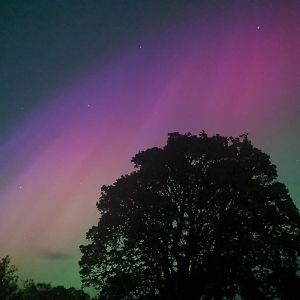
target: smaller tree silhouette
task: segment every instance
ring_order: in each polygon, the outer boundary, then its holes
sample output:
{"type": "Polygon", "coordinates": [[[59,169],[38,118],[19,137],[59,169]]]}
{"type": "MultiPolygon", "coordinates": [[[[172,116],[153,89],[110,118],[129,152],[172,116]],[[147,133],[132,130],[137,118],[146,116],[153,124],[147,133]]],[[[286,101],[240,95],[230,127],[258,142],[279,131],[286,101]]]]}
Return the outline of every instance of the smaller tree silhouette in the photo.
{"type": "Polygon", "coordinates": [[[19,299],[22,300],[54,300],[52,299],[59,300],[88,300],[91,298],[86,293],[81,290],[78,290],[72,287],[70,288],[66,288],[62,286],[51,286],[51,284],[41,283],[35,283],[31,280],[25,281],[21,290],[19,294],[19,299]]]}
{"type": "Polygon", "coordinates": [[[17,283],[18,281],[18,277],[16,274],[17,269],[16,269],[14,265],[11,264],[11,260],[9,256],[6,256],[0,260],[0,299],[15,299],[16,296],[18,292],[18,287],[17,283]]]}
{"type": "Polygon", "coordinates": [[[61,286],[51,286],[51,284],[41,283],[35,283],[31,280],[25,280],[20,288],[18,285],[18,281],[17,270],[11,263],[11,259],[8,255],[0,260],[0,300],[89,300],[90,296],[83,291],[75,289],[74,287],[68,288],[61,286]]]}
{"type": "Polygon", "coordinates": [[[171,133],[165,147],[148,149],[135,155],[132,160],[136,167],[135,171],[116,180],[112,186],[102,186],[100,199],[97,205],[100,215],[98,225],[91,228],[86,235],[90,244],[80,247],[83,254],[80,264],[82,280],[85,285],[92,285],[99,289],[99,299],[234,299],[238,296],[243,299],[299,299],[299,286],[300,219],[299,212],[289,195],[285,185],[276,181],[277,175],[276,168],[270,161],[269,156],[253,146],[246,134],[237,138],[218,136],[209,137],[204,131],[198,135],[171,133]]]}

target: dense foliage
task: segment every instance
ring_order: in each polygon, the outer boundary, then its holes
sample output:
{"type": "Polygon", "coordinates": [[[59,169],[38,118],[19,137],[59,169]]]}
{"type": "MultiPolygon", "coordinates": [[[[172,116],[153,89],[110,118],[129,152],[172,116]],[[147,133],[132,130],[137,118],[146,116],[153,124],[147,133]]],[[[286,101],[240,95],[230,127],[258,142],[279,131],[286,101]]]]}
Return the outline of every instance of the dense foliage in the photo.
{"type": "Polygon", "coordinates": [[[70,288],[66,288],[62,286],[56,286],[54,287],[49,284],[41,283],[37,283],[37,284],[30,280],[25,281],[23,286],[19,293],[19,299],[22,300],[88,300],[91,298],[81,290],[78,290],[72,287],[70,288]]]}
{"type": "Polygon", "coordinates": [[[18,286],[17,283],[18,279],[16,275],[16,269],[11,263],[10,257],[6,256],[0,260],[0,299],[9,299],[13,297],[17,294],[18,290],[18,286]]]}
{"type": "Polygon", "coordinates": [[[110,186],[103,186],[97,207],[100,213],[99,223],[87,232],[88,244],[80,247],[83,254],[80,262],[82,281],[87,286],[92,285],[99,290],[99,299],[233,299],[238,296],[243,299],[297,299],[295,295],[299,294],[299,260],[300,240],[299,236],[300,222],[299,212],[289,195],[285,185],[276,181],[277,175],[276,168],[270,161],[269,156],[253,146],[246,134],[236,138],[217,135],[209,137],[204,131],[197,135],[173,133],[169,135],[167,143],[163,148],[153,148],[139,153],[132,159],[136,169],[131,174],[123,176],[110,186]]]}

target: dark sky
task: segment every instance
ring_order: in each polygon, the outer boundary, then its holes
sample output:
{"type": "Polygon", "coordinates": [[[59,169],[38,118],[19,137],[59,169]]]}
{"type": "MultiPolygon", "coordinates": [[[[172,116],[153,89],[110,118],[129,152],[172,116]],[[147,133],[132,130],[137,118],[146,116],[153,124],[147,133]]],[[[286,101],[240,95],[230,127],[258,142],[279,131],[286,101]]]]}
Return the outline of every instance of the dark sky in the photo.
{"type": "MultiPolygon", "coordinates": [[[[99,65],[128,44],[144,40],[162,30],[167,31],[195,6],[195,1],[125,1],[80,0],[23,1],[0,1],[0,89],[1,93],[0,114],[0,134],[4,134],[30,111],[31,107],[38,105],[64,86],[69,82],[71,82],[94,64],[99,65]]],[[[200,10],[205,10],[206,6],[202,4],[200,10]]]]}

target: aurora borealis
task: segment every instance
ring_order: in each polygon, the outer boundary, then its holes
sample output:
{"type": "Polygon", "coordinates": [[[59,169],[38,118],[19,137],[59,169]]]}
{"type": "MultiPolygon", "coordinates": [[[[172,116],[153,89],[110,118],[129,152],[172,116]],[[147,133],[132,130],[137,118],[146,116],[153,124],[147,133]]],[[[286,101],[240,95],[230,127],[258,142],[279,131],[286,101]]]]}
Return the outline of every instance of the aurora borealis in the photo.
{"type": "Polygon", "coordinates": [[[0,256],[11,255],[23,278],[68,285],[80,286],[78,271],[79,245],[83,243],[86,230],[97,222],[96,202],[102,185],[112,183],[116,178],[132,169],[130,159],[137,151],[165,143],[168,132],[200,132],[203,128],[210,134],[238,135],[247,132],[257,147],[268,153],[277,166],[280,180],[286,184],[294,201],[300,207],[300,143],[299,139],[300,117],[300,1],[217,1],[89,1],[52,1],[41,3],[37,1],[3,1],[0,5],[0,91],[1,95],[0,154],[1,175],[0,180],[0,256]]]}

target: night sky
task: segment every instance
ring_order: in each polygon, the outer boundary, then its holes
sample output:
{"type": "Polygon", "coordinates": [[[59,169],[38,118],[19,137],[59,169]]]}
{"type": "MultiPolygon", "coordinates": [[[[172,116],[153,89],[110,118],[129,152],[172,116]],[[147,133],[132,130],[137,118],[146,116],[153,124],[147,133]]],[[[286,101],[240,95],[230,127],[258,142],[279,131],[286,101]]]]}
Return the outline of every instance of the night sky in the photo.
{"type": "Polygon", "coordinates": [[[168,132],[176,131],[197,133],[204,129],[210,134],[239,135],[246,132],[256,146],[271,155],[271,160],[277,165],[280,180],[286,184],[294,201],[300,206],[300,1],[252,0],[235,1],[225,0],[195,1],[99,0],[27,1],[1,0],[0,5],[0,246],[0,257],[10,254],[22,277],[55,284],[80,286],[78,261],[80,257],[79,245],[83,243],[86,231],[97,222],[96,202],[103,184],[111,184],[117,177],[132,170],[130,159],[137,151],[155,146],[162,146],[166,141],[168,132]]]}

